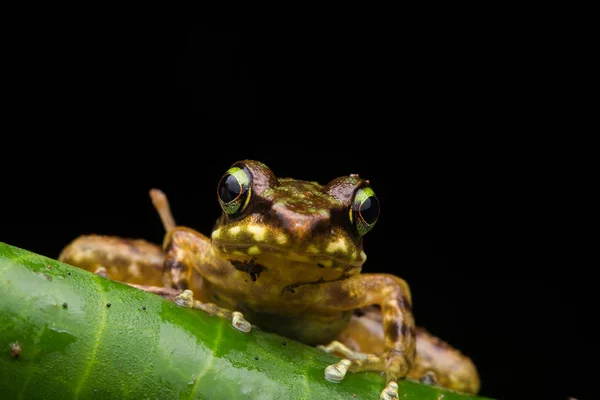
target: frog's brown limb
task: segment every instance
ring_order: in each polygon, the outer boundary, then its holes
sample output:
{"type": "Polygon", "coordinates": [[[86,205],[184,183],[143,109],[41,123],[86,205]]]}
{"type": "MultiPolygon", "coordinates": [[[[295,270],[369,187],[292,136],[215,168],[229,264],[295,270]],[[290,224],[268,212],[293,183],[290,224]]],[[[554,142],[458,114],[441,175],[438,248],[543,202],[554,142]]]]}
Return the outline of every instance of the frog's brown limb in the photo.
{"type": "Polygon", "coordinates": [[[153,204],[159,215],[166,232],[177,226],[171,212],[168,200],[165,194],[161,190],[153,188],[149,193],[153,204]]]}
{"type": "Polygon", "coordinates": [[[162,285],[162,275],[164,252],[159,246],[141,239],[126,239],[112,236],[92,235],[84,235],[75,239],[62,250],[58,258],[59,261],[93,272],[95,272],[104,267],[109,278],[118,281],[142,285],[158,286],[162,285]]]}
{"type": "Polygon", "coordinates": [[[175,303],[181,306],[191,308],[199,309],[204,311],[211,315],[214,315],[231,321],[233,327],[243,332],[250,332],[251,328],[251,324],[244,318],[242,313],[236,311],[232,311],[218,306],[213,303],[204,303],[193,299],[193,292],[190,290],[184,290],[181,294],[174,298],[175,303]]]}
{"type": "Polygon", "coordinates": [[[188,289],[193,290],[197,298],[202,301],[209,302],[210,298],[205,296],[206,290],[203,277],[198,271],[210,271],[215,274],[223,274],[230,269],[235,269],[229,262],[215,255],[210,239],[198,232],[186,227],[175,227],[166,233],[163,246],[166,253],[163,271],[163,282],[164,286],[176,288],[182,290],[188,289]]]}
{"type": "MultiPolygon", "coordinates": [[[[470,358],[420,327],[416,327],[416,357],[412,367],[408,373],[407,378],[444,387],[461,392],[477,394],[480,387],[480,380],[478,372],[474,364],[470,358]]],[[[377,307],[368,307],[353,315],[347,327],[336,338],[351,351],[378,354],[384,351],[384,333],[381,312],[377,307]]],[[[347,352],[338,351],[333,352],[347,358],[347,352]]]]}
{"type": "Polygon", "coordinates": [[[384,333],[384,351],[380,354],[370,354],[364,359],[357,359],[351,360],[350,371],[356,372],[369,370],[384,371],[388,385],[381,396],[389,399],[395,385],[391,383],[405,377],[410,369],[415,356],[415,326],[411,308],[411,295],[407,283],[400,278],[390,274],[365,274],[353,276],[345,280],[326,283],[319,285],[312,285],[300,286],[296,290],[301,296],[318,297],[319,301],[316,306],[324,311],[343,311],[351,309],[361,308],[371,305],[380,305],[382,312],[382,321],[384,333]]]}
{"type": "MultiPolygon", "coordinates": [[[[251,329],[251,324],[243,317],[242,313],[218,306],[210,301],[204,301],[208,299],[203,278],[196,270],[209,268],[214,271],[220,271],[228,262],[215,256],[209,239],[197,232],[185,227],[176,227],[168,232],[165,238],[164,245],[166,252],[163,274],[165,286],[183,290],[182,294],[174,300],[180,305],[200,309],[212,315],[216,315],[229,320],[235,328],[248,333],[251,329]],[[196,288],[202,300],[193,300],[193,293],[188,287],[196,288]]],[[[228,263],[229,268],[233,267],[228,263]]]]}
{"type": "MultiPolygon", "coordinates": [[[[127,239],[113,236],[91,235],[82,235],[74,240],[61,251],[58,260],[98,274],[117,281],[138,285],[153,286],[162,286],[162,277],[163,263],[165,254],[160,246],[141,239],[127,239]]],[[[171,213],[168,201],[164,193],[157,189],[150,189],[150,195],[153,203],[160,216],[165,229],[169,230],[175,226],[175,222],[171,213]]]]}
{"type": "Polygon", "coordinates": [[[414,379],[426,380],[428,375],[433,378],[434,384],[462,392],[477,394],[480,387],[480,380],[478,372],[472,360],[464,355],[458,350],[428,332],[422,328],[418,329],[417,344],[417,356],[413,367],[408,376],[414,379]]]}

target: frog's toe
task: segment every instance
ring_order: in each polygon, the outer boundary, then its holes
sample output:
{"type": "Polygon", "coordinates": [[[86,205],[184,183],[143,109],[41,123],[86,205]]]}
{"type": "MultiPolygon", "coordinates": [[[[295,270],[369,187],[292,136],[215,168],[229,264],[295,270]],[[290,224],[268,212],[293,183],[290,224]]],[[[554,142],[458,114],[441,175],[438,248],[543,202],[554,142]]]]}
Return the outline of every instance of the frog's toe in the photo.
{"type": "Polygon", "coordinates": [[[179,295],[174,298],[174,302],[180,306],[188,308],[192,308],[194,305],[193,292],[190,290],[185,289],[180,295],[179,295]]]}
{"type": "Polygon", "coordinates": [[[435,372],[429,370],[426,374],[419,378],[419,381],[424,384],[429,385],[435,385],[437,382],[437,378],[435,372]]]}
{"type": "Polygon", "coordinates": [[[398,392],[398,386],[397,382],[393,381],[390,381],[387,385],[385,389],[381,392],[380,396],[380,400],[397,400],[399,399],[398,392]]]}
{"type": "Polygon", "coordinates": [[[109,277],[108,272],[106,268],[102,266],[98,266],[94,272],[94,274],[105,278],[109,279],[109,277]]]}
{"type": "Polygon", "coordinates": [[[344,377],[346,373],[351,365],[351,361],[347,359],[341,359],[338,363],[330,365],[325,369],[325,379],[332,382],[340,382],[344,377]]]}
{"type": "Polygon", "coordinates": [[[350,360],[364,360],[368,358],[368,354],[358,352],[351,349],[344,344],[336,340],[335,340],[326,345],[318,345],[317,348],[331,354],[335,353],[339,353],[343,357],[350,360]]]}
{"type": "Polygon", "coordinates": [[[235,311],[234,311],[232,315],[232,326],[241,331],[246,333],[251,331],[251,323],[246,320],[241,312],[235,311]]]}

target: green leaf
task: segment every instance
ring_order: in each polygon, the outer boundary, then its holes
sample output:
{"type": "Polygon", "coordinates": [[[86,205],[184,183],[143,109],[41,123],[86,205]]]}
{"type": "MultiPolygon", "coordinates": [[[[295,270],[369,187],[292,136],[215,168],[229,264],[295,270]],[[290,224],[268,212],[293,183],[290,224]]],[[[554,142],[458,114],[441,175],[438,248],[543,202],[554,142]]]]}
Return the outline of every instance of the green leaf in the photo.
{"type": "MultiPolygon", "coordinates": [[[[46,257],[0,242],[0,391],[2,398],[17,399],[235,399],[378,399],[385,379],[378,373],[349,373],[341,383],[331,383],[324,379],[323,371],[327,365],[336,362],[337,358],[304,344],[254,328],[250,333],[243,333],[235,329],[226,321],[197,310],[182,308],[163,298],[104,278],[46,257]]],[[[473,399],[477,398],[409,381],[400,381],[399,387],[401,399],[473,399]]]]}

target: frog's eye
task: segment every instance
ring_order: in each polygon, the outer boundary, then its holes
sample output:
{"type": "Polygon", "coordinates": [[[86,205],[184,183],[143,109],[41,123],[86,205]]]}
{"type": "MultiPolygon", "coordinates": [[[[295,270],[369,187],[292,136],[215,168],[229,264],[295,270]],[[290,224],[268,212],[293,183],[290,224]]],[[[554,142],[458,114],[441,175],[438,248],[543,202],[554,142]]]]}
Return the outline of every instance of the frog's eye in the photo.
{"type": "Polygon", "coordinates": [[[350,222],[358,236],[364,236],[375,224],[379,216],[380,207],[379,206],[379,202],[373,190],[369,187],[365,187],[357,190],[350,208],[350,222]]]}
{"type": "Polygon", "coordinates": [[[249,201],[251,192],[251,181],[249,173],[244,169],[237,167],[232,167],[223,176],[219,182],[217,191],[219,203],[224,212],[231,216],[233,216],[243,211],[246,207],[249,201]]]}

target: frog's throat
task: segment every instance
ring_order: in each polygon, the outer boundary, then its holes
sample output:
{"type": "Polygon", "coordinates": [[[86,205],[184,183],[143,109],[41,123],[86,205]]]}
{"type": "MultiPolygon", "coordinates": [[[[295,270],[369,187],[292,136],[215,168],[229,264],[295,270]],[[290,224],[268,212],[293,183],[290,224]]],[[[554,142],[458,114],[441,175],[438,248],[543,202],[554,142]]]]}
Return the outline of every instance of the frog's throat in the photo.
{"type": "Polygon", "coordinates": [[[243,244],[237,243],[233,244],[229,244],[213,240],[213,247],[220,257],[231,260],[242,261],[256,260],[256,262],[267,267],[276,267],[280,265],[296,266],[300,267],[313,266],[341,271],[351,274],[359,272],[364,262],[361,256],[351,262],[349,260],[319,253],[313,254],[298,252],[288,249],[284,249],[271,245],[243,244]]]}

